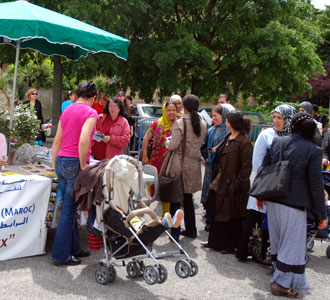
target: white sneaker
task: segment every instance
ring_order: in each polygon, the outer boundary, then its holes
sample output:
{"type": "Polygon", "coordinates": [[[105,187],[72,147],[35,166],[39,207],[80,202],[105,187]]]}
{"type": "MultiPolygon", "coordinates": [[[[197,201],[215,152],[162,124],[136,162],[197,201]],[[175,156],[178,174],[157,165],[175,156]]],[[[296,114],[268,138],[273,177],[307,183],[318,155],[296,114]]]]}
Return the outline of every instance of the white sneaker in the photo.
{"type": "Polygon", "coordinates": [[[166,212],[162,220],[162,224],[167,227],[170,228],[174,227],[173,226],[173,223],[172,218],[170,214],[170,213],[167,212],[167,214],[166,212]]]}
{"type": "Polygon", "coordinates": [[[179,227],[181,222],[184,217],[184,211],[182,209],[178,209],[175,213],[174,217],[173,218],[173,226],[174,228],[178,228],[179,227]]]}

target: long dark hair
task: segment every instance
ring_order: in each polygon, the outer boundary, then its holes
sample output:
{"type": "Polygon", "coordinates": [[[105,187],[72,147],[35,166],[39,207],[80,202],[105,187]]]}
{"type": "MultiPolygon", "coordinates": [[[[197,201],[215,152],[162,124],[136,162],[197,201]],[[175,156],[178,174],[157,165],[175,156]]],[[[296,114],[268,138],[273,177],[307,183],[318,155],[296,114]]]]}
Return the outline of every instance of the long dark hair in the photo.
{"type": "Polygon", "coordinates": [[[242,112],[237,110],[236,110],[229,112],[227,115],[227,120],[230,124],[232,128],[238,131],[243,134],[248,135],[250,131],[251,123],[250,119],[244,116],[242,112]]]}
{"type": "Polygon", "coordinates": [[[124,106],[126,113],[127,117],[130,118],[131,116],[130,107],[128,106],[127,99],[131,101],[132,103],[132,97],[130,95],[126,95],[124,101],[124,106]]]}
{"type": "Polygon", "coordinates": [[[126,115],[124,106],[122,102],[119,98],[115,97],[113,97],[109,100],[107,100],[107,102],[105,106],[104,105],[103,113],[109,115],[110,115],[109,108],[108,109],[109,102],[113,101],[118,106],[120,110],[119,115],[124,117],[125,119],[126,117],[126,115]]]}
{"type": "Polygon", "coordinates": [[[86,82],[79,85],[77,90],[76,93],[77,97],[80,98],[89,98],[93,97],[97,95],[97,89],[95,83],[92,81],[88,81],[90,82],[86,82]]]}
{"type": "Polygon", "coordinates": [[[183,106],[187,109],[191,116],[191,120],[194,133],[199,137],[201,134],[201,121],[198,111],[200,101],[198,97],[197,96],[192,94],[187,94],[183,99],[183,106]]]}

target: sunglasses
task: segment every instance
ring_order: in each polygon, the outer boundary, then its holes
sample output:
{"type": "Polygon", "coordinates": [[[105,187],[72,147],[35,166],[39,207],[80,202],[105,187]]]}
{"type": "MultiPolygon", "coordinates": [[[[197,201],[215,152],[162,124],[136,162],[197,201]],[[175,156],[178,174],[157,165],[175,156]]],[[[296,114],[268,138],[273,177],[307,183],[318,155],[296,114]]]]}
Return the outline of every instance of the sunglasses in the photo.
{"type": "Polygon", "coordinates": [[[38,93],[34,92],[33,91],[32,95],[38,95],[38,93]]]}

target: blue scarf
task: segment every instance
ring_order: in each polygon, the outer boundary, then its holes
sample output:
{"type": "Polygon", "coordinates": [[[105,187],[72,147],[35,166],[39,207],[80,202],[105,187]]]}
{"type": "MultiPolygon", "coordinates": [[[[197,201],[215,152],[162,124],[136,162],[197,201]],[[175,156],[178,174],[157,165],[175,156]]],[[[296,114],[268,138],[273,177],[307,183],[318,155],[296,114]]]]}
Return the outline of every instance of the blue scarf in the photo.
{"type": "Polygon", "coordinates": [[[222,123],[219,125],[215,125],[211,127],[208,131],[207,136],[207,162],[213,163],[215,155],[215,153],[212,153],[212,147],[214,147],[220,144],[224,137],[229,131],[225,125],[226,117],[228,113],[229,112],[227,108],[223,107],[222,116],[222,123]]]}

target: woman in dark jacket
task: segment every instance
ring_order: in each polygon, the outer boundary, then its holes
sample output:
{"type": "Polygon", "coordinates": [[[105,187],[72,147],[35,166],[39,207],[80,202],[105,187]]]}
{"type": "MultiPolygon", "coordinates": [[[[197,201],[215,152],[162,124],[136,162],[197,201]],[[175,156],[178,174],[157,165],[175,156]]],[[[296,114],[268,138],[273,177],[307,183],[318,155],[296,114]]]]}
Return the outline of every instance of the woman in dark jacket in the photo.
{"type": "Polygon", "coordinates": [[[43,131],[42,130],[42,126],[44,122],[42,112],[42,107],[41,103],[37,98],[38,93],[37,89],[32,88],[27,91],[26,96],[26,100],[22,103],[25,104],[32,111],[34,111],[37,117],[40,122],[40,128],[36,141],[38,141],[38,144],[42,146],[44,141],[46,141],[46,137],[43,131]]]}
{"type": "MultiPolygon", "coordinates": [[[[306,113],[301,112],[293,116],[291,124],[291,133],[284,144],[283,159],[290,161],[290,191],[286,197],[276,198],[267,201],[268,221],[271,249],[274,271],[271,283],[271,293],[278,296],[284,296],[292,298],[299,298],[300,296],[294,289],[309,289],[305,273],[305,261],[307,209],[311,209],[315,213],[319,220],[325,220],[320,223],[319,229],[323,228],[327,225],[327,220],[321,170],[321,162],[322,156],[321,149],[311,142],[315,131],[316,125],[312,117],[306,113]]],[[[267,165],[278,161],[280,153],[281,139],[278,137],[274,139],[268,154],[265,158],[263,165],[267,165]]],[[[258,206],[263,207],[263,201],[258,201],[258,206]]]]}
{"type": "Polygon", "coordinates": [[[206,205],[207,210],[212,211],[213,216],[208,239],[208,242],[203,242],[201,246],[213,248],[220,251],[224,254],[229,253],[233,253],[240,238],[242,226],[242,221],[246,214],[246,207],[250,185],[249,179],[252,168],[252,145],[247,135],[250,129],[250,120],[244,116],[240,111],[233,111],[228,113],[226,121],[226,125],[230,132],[218,146],[215,159],[213,165],[210,190],[207,196],[206,205]],[[212,186],[216,186],[216,191],[212,190],[212,186]]]}

